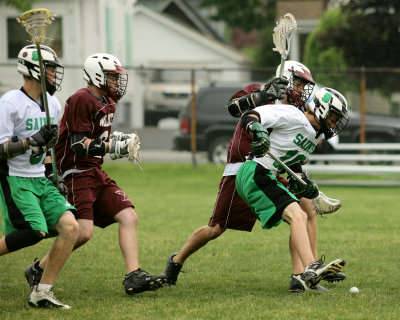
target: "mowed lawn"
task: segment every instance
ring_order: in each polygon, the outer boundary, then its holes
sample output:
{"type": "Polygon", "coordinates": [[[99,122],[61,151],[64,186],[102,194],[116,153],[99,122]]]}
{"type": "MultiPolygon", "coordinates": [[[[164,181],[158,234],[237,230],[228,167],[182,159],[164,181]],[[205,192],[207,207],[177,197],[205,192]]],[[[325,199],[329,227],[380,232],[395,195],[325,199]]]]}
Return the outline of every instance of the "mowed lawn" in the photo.
{"type": "MultiPolygon", "coordinates": [[[[91,241],[72,254],[56,283],[54,292],[60,300],[72,306],[72,310],[42,310],[29,307],[27,301],[29,289],[22,272],[36,257],[40,258],[50,247],[53,240],[46,240],[35,246],[0,257],[0,319],[369,319],[398,319],[400,315],[400,188],[390,187],[320,187],[328,196],[343,199],[343,209],[325,218],[318,217],[319,229],[319,254],[325,256],[327,261],[343,256],[348,262],[344,271],[348,278],[342,283],[320,283],[329,289],[329,293],[307,292],[303,294],[294,294],[287,292],[291,267],[288,245],[289,227],[285,223],[269,231],[262,230],[258,221],[252,233],[229,230],[217,240],[213,241],[190,258],[184,266],[176,287],[167,287],[154,292],[147,292],[134,296],[126,296],[122,283],[125,269],[117,238],[118,226],[114,225],[104,230],[97,228],[91,241]],[[359,288],[360,294],[353,294],[348,291],[353,285],[359,288]]],[[[167,164],[144,164],[142,173],[131,163],[114,161],[103,166],[134,202],[139,218],[140,265],[150,273],[162,273],[168,256],[179,249],[194,230],[206,224],[212,213],[223,166],[201,165],[196,169],[189,165],[167,164]]]]}

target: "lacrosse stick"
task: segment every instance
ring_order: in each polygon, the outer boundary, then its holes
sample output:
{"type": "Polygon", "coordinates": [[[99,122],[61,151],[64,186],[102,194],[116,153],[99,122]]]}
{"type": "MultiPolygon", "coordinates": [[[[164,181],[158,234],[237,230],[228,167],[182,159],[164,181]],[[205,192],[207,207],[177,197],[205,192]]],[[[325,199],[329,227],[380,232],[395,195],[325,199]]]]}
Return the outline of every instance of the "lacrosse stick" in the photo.
{"type": "MultiPolygon", "coordinates": [[[[40,46],[44,41],[46,37],[46,27],[50,25],[54,19],[54,16],[46,9],[40,8],[42,9],[35,9],[24,12],[17,20],[25,29],[30,36],[32,41],[36,46],[38,53],[40,72],[42,91],[43,100],[46,116],[46,124],[50,129],[51,122],[48,105],[46,90],[46,82],[43,63],[40,46]]],[[[58,186],[58,181],[55,157],[54,146],[51,150],[51,154],[53,170],[54,175],[55,179],[56,187],[58,186]]]]}
{"type": "MultiPolygon", "coordinates": [[[[273,31],[273,42],[275,46],[272,51],[278,51],[281,56],[281,62],[279,74],[279,78],[283,74],[285,62],[288,56],[290,49],[290,42],[292,34],[297,28],[297,23],[293,15],[289,13],[287,13],[278,21],[276,26],[273,31]]],[[[339,200],[330,198],[326,196],[320,191],[319,194],[312,202],[317,214],[328,214],[337,211],[341,206],[341,201],[339,200]]],[[[301,179],[298,175],[279,159],[270,152],[266,153],[283,168],[286,172],[300,183],[306,186],[306,182],[301,179]]]]}
{"type": "MultiPolygon", "coordinates": [[[[320,191],[318,196],[316,198],[312,199],[312,203],[317,214],[321,215],[325,214],[329,214],[334,212],[338,210],[341,206],[341,201],[336,199],[330,198],[320,191]]],[[[304,185],[306,185],[306,182],[302,180],[299,176],[284,163],[278,158],[274,155],[269,152],[267,154],[283,168],[290,175],[298,181],[304,185]]]]}
{"type": "Polygon", "coordinates": [[[281,77],[283,73],[285,62],[288,56],[290,49],[290,42],[292,34],[297,28],[297,24],[295,19],[293,15],[289,13],[287,13],[278,21],[276,26],[273,31],[273,42],[275,46],[272,50],[279,52],[281,56],[281,64],[280,68],[279,77],[281,77]]]}

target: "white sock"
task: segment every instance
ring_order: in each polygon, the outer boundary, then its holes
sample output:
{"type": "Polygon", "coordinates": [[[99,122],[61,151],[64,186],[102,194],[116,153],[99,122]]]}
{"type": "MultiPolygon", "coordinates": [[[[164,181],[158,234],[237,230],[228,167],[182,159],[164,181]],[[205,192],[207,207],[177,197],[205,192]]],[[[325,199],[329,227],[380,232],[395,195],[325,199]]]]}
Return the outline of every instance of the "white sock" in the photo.
{"type": "Polygon", "coordinates": [[[53,286],[53,285],[39,283],[37,287],[37,291],[51,291],[53,286]]]}

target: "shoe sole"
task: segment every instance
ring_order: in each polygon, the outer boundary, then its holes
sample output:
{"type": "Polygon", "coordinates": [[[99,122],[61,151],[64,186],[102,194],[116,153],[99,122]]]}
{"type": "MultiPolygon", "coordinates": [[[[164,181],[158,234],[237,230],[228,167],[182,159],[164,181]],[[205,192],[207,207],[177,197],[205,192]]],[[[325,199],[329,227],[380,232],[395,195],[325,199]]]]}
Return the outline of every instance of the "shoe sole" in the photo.
{"type": "Polygon", "coordinates": [[[155,291],[158,289],[163,287],[166,283],[167,279],[166,278],[164,279],[158,279],[150,283],[147,289],[139,288],[130,288],[126,289],[126,293],[130,295],[133,295],[144,292],[145,291],[155,291]]]}
{"type": "Polygon", "coordinates": [[[305,283],[308,288],[313,289],[314,289],[317,284],[322,280],[322,278],[328,275],[333,275],[339,273],[337,272],[341,272],[347,262],[343,259],[337,259],[338,261],[334,263],[333,263],[329,266],[318,276],[314,278],[306,280],[305,283]]]}
{"type": "Polygon", "coordinates": [[[320,280],[325,281],[331,283],[344,281],[346,278],[331,278],[329,279],[322,279],[320,280]]]}
{"type": "Polygon", "coordinates": [[[38,301],[38,305],[34,304],[31,300],[28,300],[28,304],[32,307],[37,308],[56,309],[63,309],[68,310],[72,308],[70,306],[62,305],[64,306],[54,304],[50,302],[45,302],[39,303],[42,301],[38,301]]]}

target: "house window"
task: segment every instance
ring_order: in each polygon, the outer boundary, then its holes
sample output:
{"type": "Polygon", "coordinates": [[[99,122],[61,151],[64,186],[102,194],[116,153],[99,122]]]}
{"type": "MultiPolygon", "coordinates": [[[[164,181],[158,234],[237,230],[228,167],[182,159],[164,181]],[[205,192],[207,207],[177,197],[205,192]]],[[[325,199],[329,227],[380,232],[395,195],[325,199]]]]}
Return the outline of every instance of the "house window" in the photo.
{"type": "MultiPolygon", "coordinates": [[[[16,59],[20,50],[26,45],[30,44],[30,36],[25,30],[17,21],[15,17],[13,18],[9,17],[7,20],[8,51],[8,59],[16,59]]],[[[46,39],[43,44],[48,46],[52,48],[56,53],[58,57],[63,57],[62,36],[62,20],[60,17],[56,17],[52,24],[46,28],[46,39]]]]}

